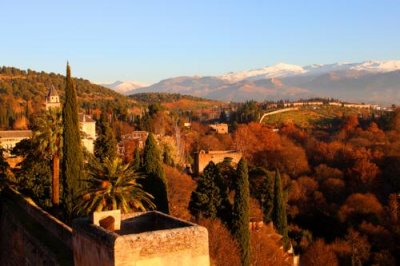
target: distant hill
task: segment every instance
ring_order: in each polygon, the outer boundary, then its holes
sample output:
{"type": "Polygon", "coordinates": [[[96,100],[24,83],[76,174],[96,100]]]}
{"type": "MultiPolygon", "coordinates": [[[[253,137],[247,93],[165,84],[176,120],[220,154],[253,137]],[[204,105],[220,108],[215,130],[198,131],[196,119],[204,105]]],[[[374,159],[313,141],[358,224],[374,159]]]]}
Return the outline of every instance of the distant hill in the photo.
{"type": "Polygon", "coordinates": [[[223,101],[231,101],[242,102],[248,100],[254,100],[258,101],[286,99],[291,100],[314,97],[332,97],[347,101],[374,103],[383,104],[400,103],[400,61],[368,61],[360,63],[339,63],[324,65],[312,65],[303,67],[294,65],[284,64],[253,70],[229,73],[221,76],[196,77],[177,77],[164,80],[145,88],[136,89],[134,93],[151,92],[179,93],[223,101]]]}

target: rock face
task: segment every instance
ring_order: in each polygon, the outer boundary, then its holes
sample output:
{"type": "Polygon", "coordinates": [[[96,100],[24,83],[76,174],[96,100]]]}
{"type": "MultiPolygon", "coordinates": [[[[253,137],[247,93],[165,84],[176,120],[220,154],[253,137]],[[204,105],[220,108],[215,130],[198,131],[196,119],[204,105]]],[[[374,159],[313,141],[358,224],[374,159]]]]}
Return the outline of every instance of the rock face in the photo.
{"type": "Polygon", "coordinates": [[[89,219],[79,219],[74,222],[73,227],[73,243],[74,259],[75,265],[95,266],[104,265],[193,265],[198,266],[209,265],[208,236],[207,230],[203,227],[177,219],[159,212],[154,211],[126,216],[122,215],[121,229],[113,232],[92,224],[89,219]]]}

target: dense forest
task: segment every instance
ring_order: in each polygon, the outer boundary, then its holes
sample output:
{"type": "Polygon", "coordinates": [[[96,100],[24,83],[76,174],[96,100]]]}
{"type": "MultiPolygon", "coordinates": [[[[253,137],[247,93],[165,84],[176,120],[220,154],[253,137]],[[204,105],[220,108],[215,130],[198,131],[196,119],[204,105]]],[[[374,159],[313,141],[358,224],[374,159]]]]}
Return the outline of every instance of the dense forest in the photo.
{"type": "Polygon", "coordinates": [[[266,199],[271,192],[271,188],[261,186],[265,182],[271,184],[274,176],[265,172],[256,171],[257,168],[273,171],[279,168],[283,181],[288,218],[289,236],[296,252],[301,254],[304,265],[348,265],[395,265],[399,258],[399,219],[398,206],[400,186],[400,170],[398,166],[400,161],[400,110],[379,117],[350,115],[337,119],[335,125],[325,129],[303,129],[291,123],[281,125],[278,133],[259,123],[239,124],[231,135],[214,135],[207,132],[207,128],[201,125],[194,125],[195,130],[189,131],[186,139],[190,149],[220,150],[233,148],[242,151],[251,166],[249,177],[252,197],[256,199],[264,213],[264,222],[268,221],[271,200],[266,199]]]}

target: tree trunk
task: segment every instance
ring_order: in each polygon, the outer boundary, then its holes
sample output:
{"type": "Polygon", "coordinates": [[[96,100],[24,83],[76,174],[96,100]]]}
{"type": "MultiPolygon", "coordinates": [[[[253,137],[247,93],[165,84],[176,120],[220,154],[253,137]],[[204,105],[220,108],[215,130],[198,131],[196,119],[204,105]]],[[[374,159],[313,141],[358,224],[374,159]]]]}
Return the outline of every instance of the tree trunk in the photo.
{"type": "Polygon", "coordinates": [[[60,160],[59,155],[55,155],[53,158],[53,167],[52,186],[52,202],[54,207],[58,207],[59,205],[59,195],[60,191],[59,180],[59,168],[60,160]]]}

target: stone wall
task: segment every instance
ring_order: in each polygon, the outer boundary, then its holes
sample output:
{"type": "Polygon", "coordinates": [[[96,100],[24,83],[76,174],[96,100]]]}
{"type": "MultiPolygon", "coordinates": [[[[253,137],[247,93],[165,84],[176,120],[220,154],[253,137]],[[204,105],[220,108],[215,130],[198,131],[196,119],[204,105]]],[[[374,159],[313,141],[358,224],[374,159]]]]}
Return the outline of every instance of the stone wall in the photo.
{"type": "Polygon", "coordinates": [[[112,232],[108,232],[104,229],[91,223],[89,219],[76,219],[73,224],[74,229],[73,234],[73,248],[74,265],[79,266],[111,266],[116,265],[114,262],[114,244],[118,235],[112,232]]]}
{"type": "Polygon", "coordinates": [[[165,265],[182,265],[205,266],[209,266],[208,241],[208,235],[206,228],[187,227],[185,228],[163,230],[148,232],[138,234],[124,235],[118,238],[115,244],[115,265],[132,265],[142,266],[146,265],[150,266],[165,265]]]}
{"type": "Polygon", "coordinates": [[[9,189],[5,189],[2,193],[1,197],[0,214],[0,259],[1,265],[13,265],[17,266],[22,265],[73,265],[72,250],[72,229],[61,222],[57,219],[41,209],[31,200],[24,197],[16,191],[9,189]]]}
{"type": "Polygon", "coordinates": [[[231,158],[233,164],[237,164],[240,160],[242,158],[242,154],[240,152],[234,151],[201,151],[197,153],[195,153],[194,172],[197,175],[201,174],[210,161],[212,161],[216,164],[224,161],[225,158],[231,158]]]}

